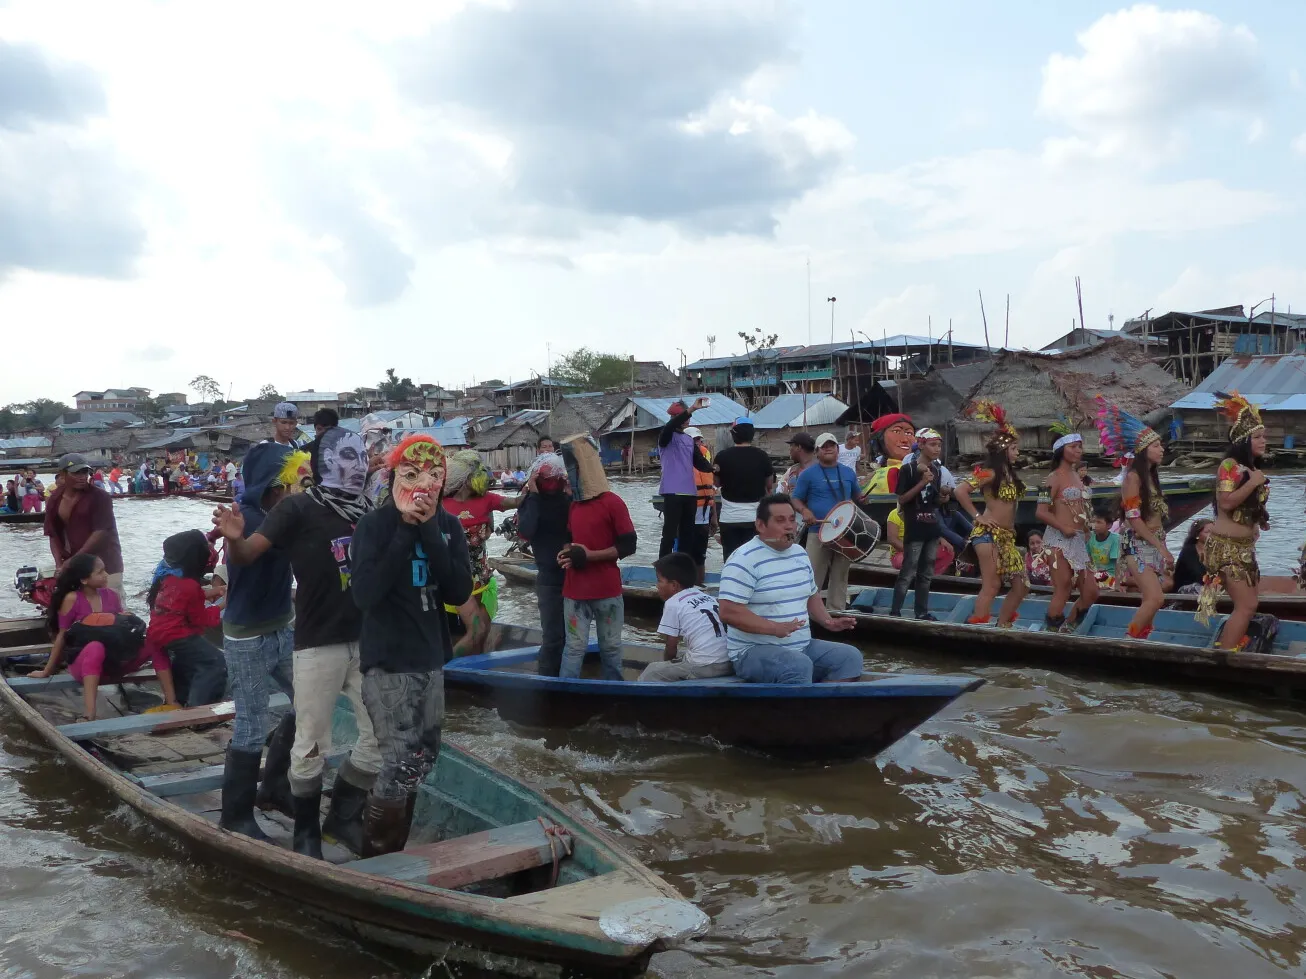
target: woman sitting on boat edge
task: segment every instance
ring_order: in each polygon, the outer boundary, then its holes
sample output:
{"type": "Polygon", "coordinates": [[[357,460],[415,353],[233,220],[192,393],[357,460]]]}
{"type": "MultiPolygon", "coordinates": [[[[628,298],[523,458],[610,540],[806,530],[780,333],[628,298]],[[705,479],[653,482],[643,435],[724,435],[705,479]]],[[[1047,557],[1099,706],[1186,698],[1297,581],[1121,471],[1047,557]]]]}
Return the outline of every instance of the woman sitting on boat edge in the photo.
{"type": "MultiPolygon", "coordinates": [[[[68,630],[84,620],[106,616],[111,620],[124,611],[117,593],[108,586],[108,576],[103,559],[84,552],[69,559],[58,574],[47,618],[47,626],[53,639],[51,653],[44,667],[30,675],[35,678],[48,678],[57,671],[69,643],[68,630]]],[[[83,685],[84,716],[87,721],[95,720],[99,685],[103,678],[113,682],[142,668],[148,660],[152,663],[165,699],[165,707],[176,709],[178,705],[169,659],[162,649],[144,642],[137,644],[134,649],[121,648],[105,641],[91,640],[79,649],[69,666],[69,674],[83,685]]]]}
{"type": "Polygon", "coordinates": [[[1016,510],[1026,489],[1013,467],[1019,451],[1018,436],[1001,406],[991,401],[981,400],[976,402],[969,414],[978,420],[995,423],[997,429],[985,444],[988,452],[987,466],[976,466],[971,475],[958,481],[957,501],[975,522],[970,538],[970,544],[979,561],[983,583],[968,624],[987,624],[991,619],[992,604],[1005,582],[1011,587],[1001,607],[997,624],[999,628],[1011,628],[1018,613],[1019,605],[1028,592],[1024,558],[1017,547],[1015,534],[1016,510]],[[970,497],[974,489],[982,492],[986,509],[980,515],[970,497]]]}
{"type": "Polygon", "coordinates": [[[1260,574],[1255,552],[1256,539],[1261,531],[1269,528],[1268,503],[1268,479],[1258,465],[1266,450],[1265,429],[1258,409],[1234,390],[1217,401],[1216,408],[1231,421],[1230,446],[1217,472],[1216,497],[1216,519],[1205,545],[1204,560],[1207,575],[1198,605],[1197,621],[1207,624],[1213,614],[1222,587],[1232,598],[1234,606],[1221,631],[1215,647],[1236,652],[1246,647],[1248,626],[1257,609],[1260,574]]]}

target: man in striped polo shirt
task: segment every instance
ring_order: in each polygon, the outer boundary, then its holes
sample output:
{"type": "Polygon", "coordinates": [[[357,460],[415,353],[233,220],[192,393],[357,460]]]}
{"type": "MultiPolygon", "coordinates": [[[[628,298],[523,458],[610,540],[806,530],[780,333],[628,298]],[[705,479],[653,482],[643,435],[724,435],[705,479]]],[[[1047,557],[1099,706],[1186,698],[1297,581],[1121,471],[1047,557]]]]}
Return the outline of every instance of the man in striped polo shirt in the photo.
{"type": "Polygon", "coordinates": [[[855,627],[852,618],[832,617],[821,602],[807,550],[797,545],[795,509],[788,494],[771,494],[759,501],[755,523],[757,536],[734,551],[723,570],[719,592],[720,616],[727,627],[727,649],[737,675],[747,682],[790,684],[857,681],[863,668],[862,654],[855,646],[811,638],[811,620],[830,631],[842,632],[855,627]]]}

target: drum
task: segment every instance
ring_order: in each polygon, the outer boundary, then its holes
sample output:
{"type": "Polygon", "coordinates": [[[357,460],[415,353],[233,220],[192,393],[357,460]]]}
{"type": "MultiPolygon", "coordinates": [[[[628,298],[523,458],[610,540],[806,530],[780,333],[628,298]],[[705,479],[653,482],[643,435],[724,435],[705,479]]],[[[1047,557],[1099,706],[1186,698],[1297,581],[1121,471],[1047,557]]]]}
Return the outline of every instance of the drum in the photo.
{"type": "Polygon", "coordinates": [[[822,545],[856,562],[868,556],[878,542],[880,535],[879,525],[850,500],[835,504],[819,528],[818,539],[822,545]]]}

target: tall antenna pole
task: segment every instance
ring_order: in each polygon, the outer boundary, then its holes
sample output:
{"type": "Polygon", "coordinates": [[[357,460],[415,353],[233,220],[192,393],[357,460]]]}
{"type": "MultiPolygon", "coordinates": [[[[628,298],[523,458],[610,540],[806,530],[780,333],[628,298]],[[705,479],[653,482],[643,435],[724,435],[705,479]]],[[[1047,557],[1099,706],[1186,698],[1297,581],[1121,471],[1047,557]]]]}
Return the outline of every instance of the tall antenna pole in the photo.
{"type": "Polygon", "coordinates": [[[812,345],[812,323],[810,257],[810,253],[806,258],[807,281],[807,310],[808,332],[808,346],[812,345]]]}
{"type": "Polygon", "coordinates": [[[987,321],[982,298],[982,290],[978,290],[982,317],[985,342],[986,348],[991,359],[993,359],[993,354],[991,348],[987,326],[987,321]]]}
{"type": "Polygon", "coordinates": [[[1006,296],[1006,315],[1004,331],[1004,349],[1009,348],[1009,326],[1010,304],[1010,296],[1008,292],[1006,296]]]}

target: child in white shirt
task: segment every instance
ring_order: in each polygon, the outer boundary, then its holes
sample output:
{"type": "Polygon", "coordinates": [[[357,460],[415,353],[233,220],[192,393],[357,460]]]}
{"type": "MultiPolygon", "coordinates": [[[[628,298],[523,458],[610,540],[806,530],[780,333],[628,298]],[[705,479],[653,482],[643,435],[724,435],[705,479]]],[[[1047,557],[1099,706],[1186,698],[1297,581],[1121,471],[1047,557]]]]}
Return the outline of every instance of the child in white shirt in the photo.
{"type": "Polygon", "coordinates": [[[649,664],[638,679],[647,682],[668,682],[729,676],[734,672],[726,647],[726,629],[721,619],[717,600],[697,587],[697,568],[693,559],[684,553],[674,552],[654,562],[658,592],[664,603],[664,611],[657,631],[664,639],[665,662],[649,664]]]}

